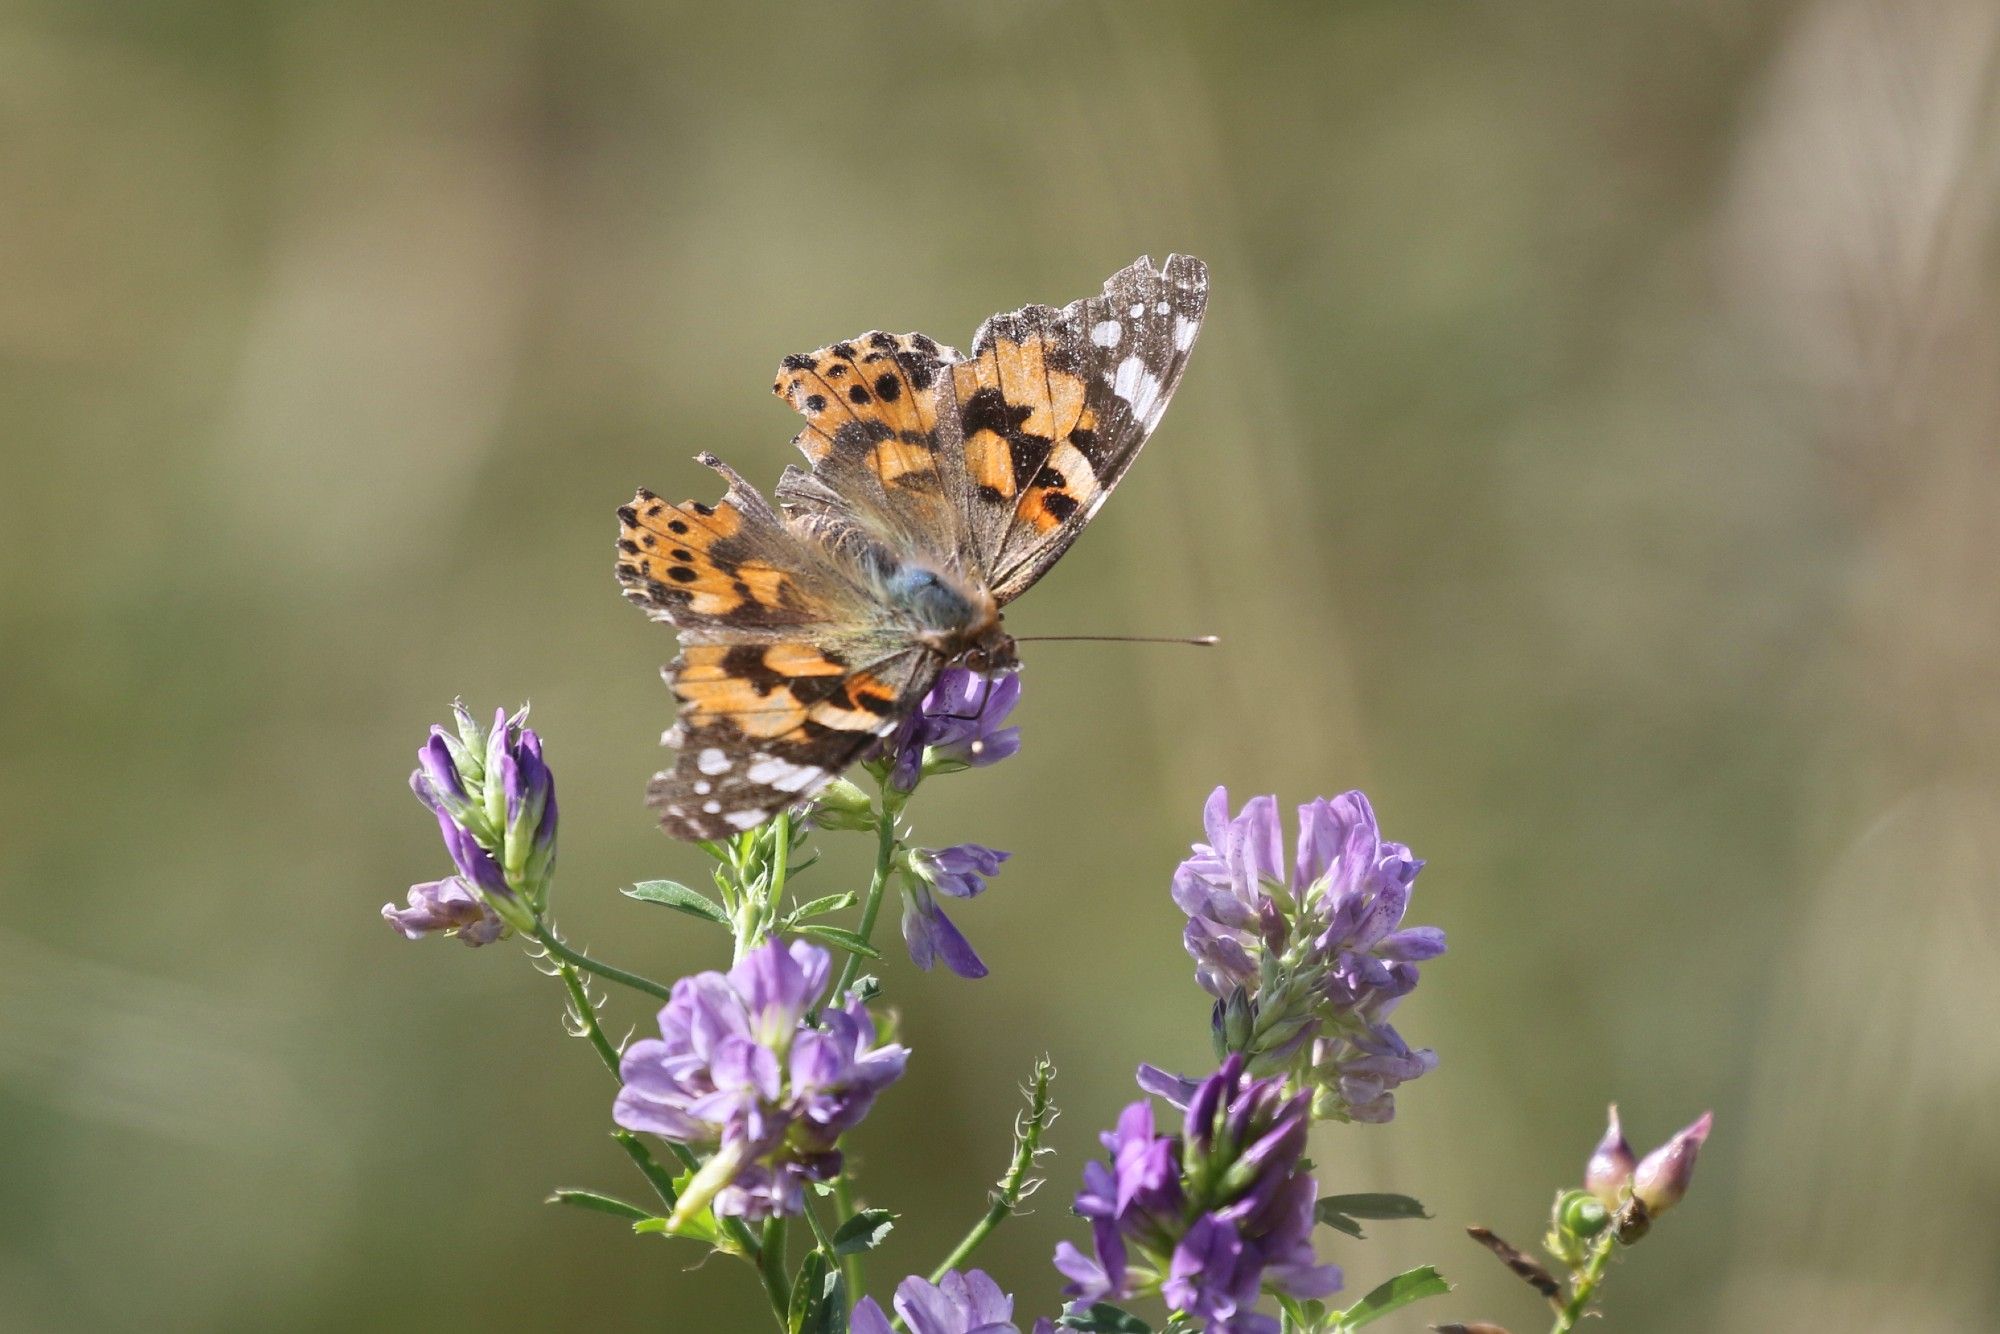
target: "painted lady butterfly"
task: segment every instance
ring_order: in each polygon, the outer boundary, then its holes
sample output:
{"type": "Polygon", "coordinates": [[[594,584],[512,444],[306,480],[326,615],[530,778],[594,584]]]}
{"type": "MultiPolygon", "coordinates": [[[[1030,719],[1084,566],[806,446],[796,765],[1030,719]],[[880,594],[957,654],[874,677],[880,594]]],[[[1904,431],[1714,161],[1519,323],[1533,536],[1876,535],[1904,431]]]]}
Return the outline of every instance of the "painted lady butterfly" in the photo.
{"type": "Polygon", "coordinates": [[[664,743],[679,749],[676,767],[653,778],[648,798],[673,836],[709,840],[748,829],[814,792],[900,723],[948,663],[994,672],[1018,665],[1000,610],[1034,583],[1060,558],[1105,500],[1165,412],[1201,326],[1209,287],[1203,263],[1174,255],[1157,271],[1146,257],[1108,279],[1101,294],[1058,309],[1036,304],[990,318],[976,332],[969,358],[922,335],[875,332],[783,360],[774,387],[809,423],[795,438],[811,469],[786,468],[772,504],[712,454],[697,456],[730,484],[720,503],[670,505],[644,489],[622,509],[617,575],[627,597],[679,631],[683,652],[664,670],[681,710],[664,743]]]}

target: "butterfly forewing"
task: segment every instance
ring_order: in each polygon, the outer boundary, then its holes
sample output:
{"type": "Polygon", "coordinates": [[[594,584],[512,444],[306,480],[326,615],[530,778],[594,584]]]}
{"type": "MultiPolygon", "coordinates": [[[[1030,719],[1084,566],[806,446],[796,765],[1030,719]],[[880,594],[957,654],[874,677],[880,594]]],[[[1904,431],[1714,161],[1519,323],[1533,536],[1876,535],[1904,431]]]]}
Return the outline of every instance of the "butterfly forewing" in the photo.
{"type": "Polygon", "coordinates": [[[1206,267],[1191,256],[1171,256],[1159,271],[1145,257],[1106,281],[1103,293],[1056,311],[1035,306],[988,321],[975,337],[973,358],[954,370],[971,471],[998,477],[1005,471],[1011,486],[977,494],[989,511],[979,524],[995,595],[1003,603],[1019,596],[1051,567],[1100,508],[1159,421],[1174,392],[1205,315],[1208,286],[1206,267]],[[1005,459],[991,443],[981,450],[972,443],[976,433],[1006,440],[1005,459]]]}

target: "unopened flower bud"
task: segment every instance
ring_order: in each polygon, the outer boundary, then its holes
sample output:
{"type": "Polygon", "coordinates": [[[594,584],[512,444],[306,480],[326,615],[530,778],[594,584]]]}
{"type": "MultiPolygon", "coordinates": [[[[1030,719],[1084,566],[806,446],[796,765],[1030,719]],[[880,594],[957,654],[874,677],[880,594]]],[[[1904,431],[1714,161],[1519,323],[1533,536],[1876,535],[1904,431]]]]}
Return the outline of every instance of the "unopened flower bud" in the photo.
{"type": "Polygon", "coordinates": [[[1247,990],[1240,986],[1233,989],[1227,998],[1216,1002],[1212,1014],[1211,1036],[1218,1061],[1225,1060],[1229,1053],[1245,1051],[1253,1038],[1257,1013],[1247,990]]]}
{"type": "Polygon", "coordinates": [[[1585,1189],[1607,1210],[1616,1208],[1624,1190],[1631,1182],[1637,1159],[1622,1133],[1617,1106],[1613,1103],[1608,1109],[1608,1128],[1587,1163],[1584,1180],[1585,1189]]]}
{"type": "Polygon", "coordinates": [[[414,793],[437,817],[444,842],[458,870],[458,880],[507,925],[518,931],[531,931],[545,900],[556,847],[556,804],[552,777],[542,757],[539,737],[524,725],[525,710],[511,717],[499,710],[490,733],[482,730],[461,703],[453,706],[458,735],[434,726],[410,780],[414,793]]]}
{"type": "Polygon", "coordinates": [[[1575,1237],[1588,1238],[1600,1233],[1611,1219],[1606,1207],[1584,1191],[1570,1190],[1559,1197],[1555,1212],[1558,1227],[1565,1233],[1575,1237]]]}
{"type": "Polygon", "coordinates": [[[825,786],[813,799],[808,818],[813,825],[824,830],[867,831],[877,827],[872,802],[865,792],[854,783],[843,778],[837,778],[825,786]]]}
{"type": "Polygon", "coordinates": [[[1633,1172],[1632,1184],[1633,1196],[1643,1203],[1650,1214],[1656,1217],[1670,1208],[1684,1196],[1691,1180],[1698,1154],[1712,1127],[1713,1112],[1706,1113],[1644,1158],[1633,1172]]]}

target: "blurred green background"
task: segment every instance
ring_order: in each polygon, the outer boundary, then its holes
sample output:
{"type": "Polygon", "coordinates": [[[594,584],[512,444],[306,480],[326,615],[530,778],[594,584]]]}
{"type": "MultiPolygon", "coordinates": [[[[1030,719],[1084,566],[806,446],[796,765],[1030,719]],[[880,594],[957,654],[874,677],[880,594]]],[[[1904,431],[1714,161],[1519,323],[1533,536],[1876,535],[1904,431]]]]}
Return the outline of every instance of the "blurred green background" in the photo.
{"type": "Polygon", "coordinates": [[[1327,1244],[1357,1292],[1403,1265],[1436,1260],[1460,1290],[1385,1329],[1484,1316],[1532,1332],[1547,1315],[1458,1230],[1481,1221],[1529,1245],[1618,1098],[1642,1148],[1711,1105],[1718,1119],[1693,1195],[1613,1277],[1610,1330],[1991,1330],[2000,1293],[2000,449],[2000,13],[1987,0],[1174,4],[146,3],[15,0],[0,12],[0,1328],[10,1330],[761,1329],[748,1273],[539,1202],[551,1185],[639,1189],[604,1132],[612,1087],[516,949],[403,943],[376,910],[446,862],[403,781],[419,739],[457,692],[484,708],[531,698],[564,794],[559,916],[573,939],[662,978],[717,963],[720,940],[614,893],[635,878],[699,873],[639,806],[668,716],[668,636],[616,596],[612,511],[636,486],[712,498],[700,448],[773,482],[795,421],[766,390],[778,357],[879,325],[962,343],[990,311],[1084,295],[1139,252],[1193,251],[1213,266],[1211,320],[1173,411],[1113,505],[1010,622],[1020,633],[1218,633],[1220,651],[1046,644],[1030,654],[1019,760],[924,792],[918,834],[1015,850],[996,890],[958,915],[994,970],[979,984],[887,966],[918,1056],[860,1137],[872,1197],[904,1213],[876,1280],[930,1265],[1002,1166],[1016,1085],[1043,1050],[1062,1068],[1054,1179],[983,1261],[1032,1311],[1052,1309],[1067,1196],[1140,1060],[1197,1066],[1206,1022],[1165,885],[1214,783],[1295,801],[1360,785],[1428,864],[1412,914],[1452,937],[1400,1022],[1444,1064],[1406,1092],[1394,1125],[1321,1132],[1314,1149],[1329,1187],[1417,1193],[1438,1217],[1327,1244]]]}

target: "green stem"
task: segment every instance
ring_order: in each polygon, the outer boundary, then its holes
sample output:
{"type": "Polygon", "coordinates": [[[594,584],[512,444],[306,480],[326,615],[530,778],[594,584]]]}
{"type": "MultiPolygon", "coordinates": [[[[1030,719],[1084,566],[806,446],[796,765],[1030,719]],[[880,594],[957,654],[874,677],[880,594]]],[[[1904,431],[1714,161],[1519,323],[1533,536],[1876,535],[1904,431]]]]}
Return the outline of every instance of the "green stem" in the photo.
{"type": "Polygon", "coordinates": [[[671,989],[643,977],[594,960],[566,945],[547,923],[537,922],[533,935],[553,956],[583,970],[665,1001],[671,999],[671,989]]]}
{"type": "Polygon", "coordinates": [[[572,1008],[584,1030],[584,1035],[614,1078],[619,1078],[620,1058],[617,1048],[609,1041],[598,1022],[596,1009],[577,970],[562,958],[556,958],[555,967],[570,997],[572,1008]]]}
{"type": "MultiPolygon", "coordinates": [[[[840,1257],[839,1261],[850,1302],[855,1302],[865,1295],[864,1284],[863,1253],[857,1251],[840,1257]]],[[[834,1198],[837,1219],[843,1225],[854,1216],[856,1210],[850,1181],[844,1172],[834,1180],[834,1198]]]]}
{"type": "Polygon", "coordinates": [[[1550,1334],[1571,1334],[1577,1327],[1605,1276],[1615,1241],[1614,1229],[1608,1226],[1595,1242],[1583,1268],[1572,1277],[1570,1298],[1558,1314],[1550,1334]]]}
{"type": "Polygon", "coordinates": [[[809,1199],[802,1203],[802,1211],[814,1236],[817,1245],[830,1263],[836,1261],[834,1245],[812,1205],[809,1199]]]}
{"type": "MultiPolygon", "coordinates": [[[[864,942],[872,944],[872,935],[889,880],[898,844],[896,829],[897,812],[891,810],[886,790],[877,803],[878,847],[874,868],[858,927],[858,933],[864,942]]],[[[861,962],[861,956],[849,953],[832,994],[834,1004],[838,1004],[851,987],[861,962]]]]}
{"type": "Polygon", "coordinates": [[[939,1284],[947,1272],[961,1266],[1004,1220],[1017,1210],[1040,1149],[1041,1136],[1050,1119],[1049,1087],[1053,1076],[1053,1067],[1045,1058],[1038,1063],[1029,1096],[1029,1110],[1019,1123],[1012,1158],[1006,1172],[997,1187],[987,1211],[931,1273],[929,1282],[939,1284]]]}
{"type": "MultiPolygon", "coordinates": [[[[620,1074],[620,1054],[601,1029],[595,1007],[572,959],[580,966],[589,966],[588,961],[570,951],[547,927],[538,928],[536,938],[549,948],[585,1036],[615,1080],[620,1074]]],[[[760,1244],[740,1218],[721,1220],[726,1231],[763,1278],[765,1288],[781,1328],[788,1325],[789,1297],[782,1272],[774,1276],[768,1272],[760,1244]]],[[[620,1129],[613,1135],[671,1212],[679,1200],[671,1177],[634,1135],[620,1129]]],[[[685,1145],[670,1145],[681,1164],[692,1171],[699,1162],[685,1145]]]]}
{"type": "Polygon", "coordinates": [[[613,1137],[645,1176],[670,1214],[678,1201],[678,1194],[671,1175],[665,1171],[641,1142],[631,1132],[621,1130],[614,1132],[613,1137]]]}

